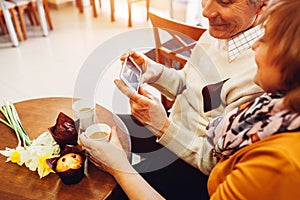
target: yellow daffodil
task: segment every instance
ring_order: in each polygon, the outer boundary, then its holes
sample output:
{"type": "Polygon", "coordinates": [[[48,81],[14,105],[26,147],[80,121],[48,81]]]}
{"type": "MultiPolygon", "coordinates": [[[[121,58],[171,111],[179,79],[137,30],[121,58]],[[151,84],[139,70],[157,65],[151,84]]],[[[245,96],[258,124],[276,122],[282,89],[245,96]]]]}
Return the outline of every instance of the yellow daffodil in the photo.
{"type": "Polygon", "coordinates": [[[1,154],[7,157],[6,163],[7,162],[9,162],[16,163],[21,166],[25,163],[26,167],[28,167],[31,171],[35,171],[37,170],[40,177],[41,178],[47,176],[49,173],[54,172],[51,168],[47,165],[46,160],[51,158],[58,157],[60,152],[59,145],[56,144],[50,133],[46,132],[40,135],[37,139],[32,142],[32,144],[25,149],[24,147],[20,147],[20,146],[15,149],[7,148],[4,150],[0,151],[0,155],[1,154]]]}
{"type": "Polygon", "coordinates": [[[52,158],[54,157],[51,155],[46,155],[39,158],[39,160],[38,169],[37,167],[38,171],[38,173],[40,177],[41,178],[48,175],[50,173],[55,173],[49,166],[46,162],[47,159],[52,158]]]}
{"type": "Polygon", "coordinates": [[[7,157],[6,162],[16,163],[20,166],[24,164],[32,171],[36,171],[37,170],[40,177],[41,178],[45,176],[54,171],[47,165],[46,160],[50,158],[57,157],[59,156],[60,150],[59,146],[48,132],[42,133],[39,137],[32,141],[30,140],[21,123],[16,110],[13,104],[9,102],[5,102],[5,106],[2,108],[0,110],[3,114],[6,117],[7,121],[0,119],[0,121],[14,130],[16,134],[18,140],[18,144],[15,149],[7,148],[5,150],[1,150],[0,153],[1,154],[7,157]]]}
{"type": "Polygon", "coordinates": [[[60,151],[59,147],[56,143],[52,137],[50,133],[44,132],[46,133],[41,134],[36,140],[34,140],[27,150],[29,159],[25,162],[25,164],[31,171],[35,171],[38,170],[38,173],[40,177],[41,178],[47,175],[51,172],[53,172],[47,164],[46,159],[52,158],[58,156],[60,151]]]}
{"type": "Polygon", "coordinates": [[[16,163],[20,163],[20,152],[16,151],[14,151],[11,156],[10,158],[11,162],[16,163]]]}
{"type": "Polygon", "coordinates": [[[17,147],[16,149],[6,148],[5,150],[1,150],[0,153],[1,154],[7,157],[6,162],[11,162],[16,163],[21,166],[24,162],[21,161],[21,156],[24,152],[26,150],[22,147],[17,147]]]}

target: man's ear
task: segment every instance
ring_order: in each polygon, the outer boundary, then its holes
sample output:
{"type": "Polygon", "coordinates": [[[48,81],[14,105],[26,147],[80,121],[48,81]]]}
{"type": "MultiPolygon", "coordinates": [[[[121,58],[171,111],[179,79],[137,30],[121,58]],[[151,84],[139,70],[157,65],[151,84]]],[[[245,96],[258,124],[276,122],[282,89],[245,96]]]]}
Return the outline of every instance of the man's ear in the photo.
{"type": "Polygon", "coordinates": [[[263,0],[262,4],[259,9],[258,8],[257,14],[260,15],[264,12],[270,0],[263,0]]]}

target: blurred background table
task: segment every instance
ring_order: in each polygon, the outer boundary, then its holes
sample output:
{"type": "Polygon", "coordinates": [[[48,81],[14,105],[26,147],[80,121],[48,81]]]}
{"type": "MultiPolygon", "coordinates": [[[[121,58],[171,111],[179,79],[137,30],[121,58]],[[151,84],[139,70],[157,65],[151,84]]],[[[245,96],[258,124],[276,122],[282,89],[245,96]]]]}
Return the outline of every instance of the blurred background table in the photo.
{"type": "MultiPolygon", "coordinates": [[[[116,185],[116,182],[112,176],[104,172],[97,169],[93,164],[89,163],[87,173],[80,183],[72,185],[64,185],[56,174],[52,173],[44,178],[40,179],[37,172],[31,171],[24,166],[20,166],[14,163],[5,163],[6,157],[0,155],[0,172],[1,176],[0,187],[0,199],[12,200],[43,199],[70,199],[74,200],[78,199],[82,200],[87,199],[105,199],[112,191],[116,185]]],[[[45,98],[35,99],[14,103],[24,128],[32,141],[39,135],[55,124],[59,112],[63,112],[73,118],[72,108],[72,98],[55,97],[53,98],[45,98]]],[[[123,123],[116,115],[101,106],[97,105],[96,109],[97,121],[106,123],[111,126],[117,126],[119,137],[124,148],[129,156],[130,154],[130,140],[126,126],[123,123]]],[[[17,139],[14,132],[8,127],[0,122],[0,149],[2,150],[7,147],[14,148],[17,146],[17,139]]],[[[0,118],[4,118],[1,113],[0,118]]]]}

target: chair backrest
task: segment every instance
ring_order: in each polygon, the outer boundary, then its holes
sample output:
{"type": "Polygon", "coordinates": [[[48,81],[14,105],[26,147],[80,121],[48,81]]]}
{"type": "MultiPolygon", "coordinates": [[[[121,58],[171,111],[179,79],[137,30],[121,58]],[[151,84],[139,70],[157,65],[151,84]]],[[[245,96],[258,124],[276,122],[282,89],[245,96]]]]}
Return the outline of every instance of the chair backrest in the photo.
{"type": "Polygon", "coordinates": [[[179,70],[183,67],[187,61],[190,55],[193,48],[200,37],[206,30],[205,28],[198,26],[194,26],[190,25],[171,19],[162,17],[153,13],[154,12],[149,12],[149,17],[153,27],[156,49],[156,61],[169,67],[174,67],[174,62],[179,64],[179,70]],[[160,30],[167,32],[171,36],[170,40],[166,42],[162,42],[161,38],[161,34],[160,30]]]}
{"type": "MultiPolygon", "coordinates": [[[[151,12],[149,12],[149,17],[152,24],[153,28],[155,43],[155,58],[156,62],[163,64],[168,67],[178,69],[182,69],[189,58],[193,48],[196,44],[200,37],[206,30],[205,28],[198,26],[194,26],[190,25],[174,20],[167,18],[162,17],[151,12]],[[163,32],[167,32],[171,37],[171,39],[165,42],[162,42],[162,38],[163,32]]],[[[172,107],[173,101],[162,95],[160,100],[167,111],[172,107]]]]}

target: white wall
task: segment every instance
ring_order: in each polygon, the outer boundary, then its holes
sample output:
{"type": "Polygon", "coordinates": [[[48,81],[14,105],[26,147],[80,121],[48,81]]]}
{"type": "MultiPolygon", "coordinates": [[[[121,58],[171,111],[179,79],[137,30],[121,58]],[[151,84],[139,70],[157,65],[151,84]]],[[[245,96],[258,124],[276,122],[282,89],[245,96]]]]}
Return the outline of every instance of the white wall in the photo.
{"type": "Polygon", "coordinates": [[[172,0],[150,0],[151,7],[155,9],[156,8],[160,9],[164,9],[169,10],[170,8],[170,1],[172,0]]]}
{"type": "Polygon", "coordinates": [[[191,24],[195,25],[202,21],[202,12],[201,1],[203,0],[173,0],[172,5],[172,13],[171,10],[171,0],[151,0],[151,8],[161,10],[166,10],[166,13],[173,15],[171,17],[177,20],[185,22],[191,24]]]}

